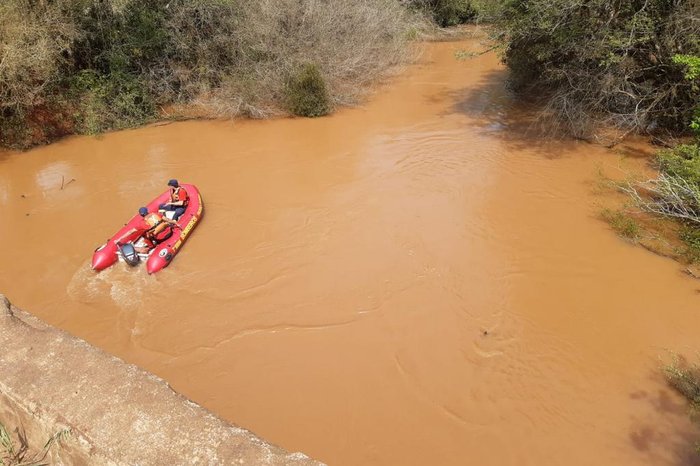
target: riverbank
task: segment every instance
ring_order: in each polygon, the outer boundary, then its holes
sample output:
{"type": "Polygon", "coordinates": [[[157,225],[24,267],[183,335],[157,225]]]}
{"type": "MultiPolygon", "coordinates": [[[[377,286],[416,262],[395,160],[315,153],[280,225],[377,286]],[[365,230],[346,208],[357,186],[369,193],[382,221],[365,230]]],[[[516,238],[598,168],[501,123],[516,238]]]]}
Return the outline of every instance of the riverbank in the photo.
{"type": "Polygon", "coordinates": [[[506,86],[507,73],[493,52],[459,61],[458,53],[483,51],[480,40],[428,43],[420,60],[360,107],[342,110],[326,118],[183,122],[88,137],[73,137],[28,152],[0,156],[0,201],[4,216],[0,226],[0,288],[10,293],[18,306],[116,356],[162,377],[177,391],[225,419],[254,432],[289,451],[301,451],[326,463],[342,465],[426,464],[461,465],[465,458],[487,466],[609,463],[619,465],[675,465],[692,455],[696,429],[687,418],[684,400],[668,387],[659,370],[658,356],[666,347],[690,355],[697,349],[697,282],[681,273],[676,263],[620,241],[599,218],[601,197],[596,192],[599,171],[620,177],[645,165],[646,158],[624,143],[612,150],[578,141],[548,139],[531,132],[530,108],[520,105],[506,86]],[[88,266],[93,249],[172,177],[198,185],[208,213],[170,268],[154,276],[120,266],[96,275],[88,266]],[[61,242],[47,246],[36,240],[35,231],[61,242]]]}
{"type": "Polygon", "coordinates": [[[676,149],[661,149],[640,143],[637,137],[637,143],[640,147],[638,153],[631,155],[646,160],[645,165],[632,172],[625,173],[615,179],[606,177],[602,172],[599,182],[601,190],[609,199],[601,210],[600,215],[620,237],[633,244],[640,245],[651,252],[677,261],[687,274],[695,278],[700,278],[700,230],[697,216],[692,213],[697,210],[695,206],[700,196],[692,194],[698,190],[697,175],[693,166],[696,162],[692,156],[687,158],[676,155],[685,147],[691,149],[690,153],[697,152],[697,146],[680,146],[676,149]],[[670,155],[672,161],[681,166],[687,166],[686,170],[674,172],[665,167],[664,156],[667,160],[670,155]]]}
{"type": "Polygon", "coordinates": [[[341,106],[357,103],[369,88],[396,67],[411,61],[414,51],[411,44],[429,24],[420,12],[394,0],[371,0],[363,2],[269,1],[215,1],[141,2],[132,0],[41,2],[6,0],[0,7],[0,145],[21,148],[49,142],[68,134],[93,134],[140,126],[161,117],[163,107],[180,106],[198,115],[214,118],[243,116],[257,118],[289,114],[321,116],[341,106]]]}
{"type": "Polygon", "coordinates": [[[664,146],[653,164],[657,172],[653,178],[627,181],[618,187],[632,198],[634,205],[626,210],[607,214],[606,218],[618,232],[652,250],[680,260],[692,268],[700,261],[700,110],[700,43],[695,39],[700,33],[700,10],[694,2],[637,1],[621,2],[564,0],[555,7],[548,0],[534,0],[527,2],[501,2],[495,18],[495,27],[504,62],[510,71],[511,86],[521,99],[536,100],[543,108],[542,114],[548,128],[578,138],[606,142],[612,146],[630,135],[641,134],[664,146]],[[683,145],[678,137],[694,136],[683,145]],[[673,219],[675,225],[658,218],[673,219]]]}
{"type": "MultiPolygon", "coordinates": [[[[20,445],[15,428],[24,433],[32,454],[41,452],[48,439],[56,438],[45,459],[48,463],[65,465],[106,464],[176,465],[181,464],[232,464],[309,466],[321,464],[300,453],[288,453],[266,442],[250,432],[227,423],[174,391],[161,379],[91,346],[85,342],[50,326],[33,316],[12,306],[4,296],[0,294],[0,346],[4,349],[0,362],[0,422],[6,427],[18,450],[20,445]]],[[[0,447],[0,460],[4,457],[6,447],[0,447]]]]}

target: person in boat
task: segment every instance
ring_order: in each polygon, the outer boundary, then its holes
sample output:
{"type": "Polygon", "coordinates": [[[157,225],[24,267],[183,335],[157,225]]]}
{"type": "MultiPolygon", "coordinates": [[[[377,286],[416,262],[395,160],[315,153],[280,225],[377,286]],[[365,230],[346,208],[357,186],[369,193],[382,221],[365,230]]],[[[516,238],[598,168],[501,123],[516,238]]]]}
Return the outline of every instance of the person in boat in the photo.
{"type": "Polygon", "coordinates": [[[159,211],[163,212],[170,211],[174,211],[173,220],[177,220],[185,211],[189,202],[189,196],[186,190],[182,187],[181,187],[176,179],[171,179],[168,183],[170,190],[170,197],[169,201],[159,206],[159,211]]]}
{"type": "Polygon", "coordinates": [[[143,219],[143,222],[139,229],[145,231],[138,240],[134,243],[134,248],[138,253],[146,254],[160,242],[161,234],[170,225],[177,225],[177,222],[155,212],[150,213],[146,207],[140,207],[139,213],[143,219]]]}

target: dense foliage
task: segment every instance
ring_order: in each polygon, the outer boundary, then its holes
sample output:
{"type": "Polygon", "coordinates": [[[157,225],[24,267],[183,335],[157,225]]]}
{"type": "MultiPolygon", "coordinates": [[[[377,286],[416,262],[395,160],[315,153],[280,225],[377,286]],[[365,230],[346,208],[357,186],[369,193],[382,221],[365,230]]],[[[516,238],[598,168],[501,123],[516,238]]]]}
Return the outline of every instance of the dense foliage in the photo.
{"type": "Polygon", "coordinates": [[[687,78],[687,61],[700,54],[700,4],[691,0],[505,0],[497,24],[504,46],[504,58],[511,71],[514,89],[531,91],[535,88],[545,94],[551,114],[572,133],[581,136],[589,134],[600,123],[635,131],[649,132],[662,129],[683,131],[700,101],[700,95],[687,78]]]}
{"type": "Polygon", "coordinates": [[[438,25],[442,27],[448,27],[478,21],[489,21],[500,11],[501,5],[501,0],[403,0],[403,2],[413,8],[426,12],[434,21],[438,25]]]}
{"type": "MultiPolygon", "coordinates": [[[[511,88],[522,97],[535,96],[545,105],[542,113],[549,128],[587,139],[602,130],[617,129],[622,136],[631,132],[683,136],[693,135],[692,139],[659,152],[659,177],[640,183],[630,183],[624,188],[643,210],[677,220],[680,225],[680,239],[686,243],[687,251],[682,255],[694,261],[700,260],[700,4],[694,0],[500,0],[494,15],[494,35],[502,50],[503,58],[509,69],[511,88]]],[[[638,235],[622,215],[608,215],[607,220],[627,237],[638,235]]]]}
{"type": "MultiPolygon", "coordinates": [[[[679,237],[685,244],[683,255],[691,262],[700,262],[700,112],[697,106],[691,113],[690,129],[694,134],[694,139],[659,152],[659,176],[646,182],[629,184],[625,189],[643,210],[666,217],[676,219],[681,225],[679,237]]],[[[674,57],[674,61],[685,66],[685,78],[690,84],[691,90],[697,94],[700,90],[700,57],[684,55],[674,57]]]]}
{"type": "Polygon", "coordinates": [[[410,54],[408,43],[424,23],[414,12],[396,0],[365,0],[359,3],[334,0],[2,0],[0,8],[0,145],[26,146],[72,132],[91,133],[134,126],[155,118],[162,107],[197,107],[196,114],[210,116],[246,115],[260,117],[297,108],[289,103],[297,97],[288,95],[299,88],[289,84],[309,65],[314,71],[313,82],[325,94],[322,114],[335,105],[355,102],[371,83],[396,64],[403,63],[410,54]]]}
{"type": "Polygon", "coordinates": [[[418,8],[428,12],[439,26],[444,27],[452,26],[465,23],[473,19],[477,16],[477,11],[471,0],[413,0],[408,3],[415,8],[418,8]]]}

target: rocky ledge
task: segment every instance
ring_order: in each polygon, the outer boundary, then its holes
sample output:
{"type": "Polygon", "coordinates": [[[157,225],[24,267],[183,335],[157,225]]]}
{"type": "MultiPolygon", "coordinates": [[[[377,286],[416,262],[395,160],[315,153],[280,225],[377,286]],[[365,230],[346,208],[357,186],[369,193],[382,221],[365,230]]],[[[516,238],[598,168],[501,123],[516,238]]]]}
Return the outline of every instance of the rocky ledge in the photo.
{"type": "MultiPolygon", "coordinates": [[[[290,453],[270,444],[244,429],[231,425],[174,391],[161,379],[102,351],[12,306],[5,296],[0,295],[0,421],[14,435],[16,427],[25,432],[29,445],[40,451],[49,438],[61,433],[59,441],[49,449],[45,462],[60,465],[98,464],[103,465],[227,465],[231,464],[307,466],[321,464],[300,453],[290,453]]],[[[5,452],[0,450],[0,460],[5,452]]]]}

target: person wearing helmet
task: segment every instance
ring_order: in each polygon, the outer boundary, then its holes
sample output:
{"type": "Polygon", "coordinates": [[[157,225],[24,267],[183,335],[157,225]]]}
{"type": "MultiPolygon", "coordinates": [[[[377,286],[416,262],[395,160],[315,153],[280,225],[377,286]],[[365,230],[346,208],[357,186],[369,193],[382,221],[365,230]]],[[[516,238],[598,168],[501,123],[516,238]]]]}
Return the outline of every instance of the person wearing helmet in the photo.
{"type": "Polygon", "coordinates": [[[134,245],[135,250],[140,253],[147,253],[160,242],[160,234],[170,225],[177,225],[177,222],[155,212],[149,212],[146,207],[140,207],[139,213],[143,220],[143,223],[141,224],[139,229],[144,232],[134,245]]]}
{"type": "Polygon", "coordinates": [[[169,201],[159,206],[159,212],[174,211],[173,220],[177,220],[185,211],[189,202],[189,196],[186,190],[182,187],[181,187],[176,179],[171,179],[168,183],[170,190],[170,197],[169,201]]]}

